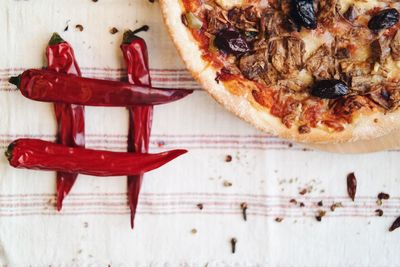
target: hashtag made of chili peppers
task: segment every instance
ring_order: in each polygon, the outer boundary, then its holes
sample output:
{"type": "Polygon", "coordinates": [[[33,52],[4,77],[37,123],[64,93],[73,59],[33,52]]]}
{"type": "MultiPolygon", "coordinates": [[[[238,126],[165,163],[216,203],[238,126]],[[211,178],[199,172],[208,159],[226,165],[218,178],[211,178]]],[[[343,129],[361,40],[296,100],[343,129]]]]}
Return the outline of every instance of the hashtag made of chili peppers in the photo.
{"type": "Polygon", "coordinates": [[[125,107],[140,105],[156,105],[169,103],[180,99],[192,93],[194,90],[176,89],[161,89],[143,85],[134,85],[123,82],[95,79],[79,77],[74,75],[58,73],[48,70],[31,69],[24,72],[19,76],[10,78],[9,82],[17,86],[25,97],[36,101],[57,103],[72,104],[90,106],[125,107]]]}
{"type": "MultiPolygon", "coordinates": [[[[85,146],[85,135],[84,106],[69,104],[56,103],[54,104],[57,123],[57,142],[64,145],[74,147],[78,146],[83,147],[85,146]]],[[[72,74],[74,75],[81,76],[81,72],[75,57],[73,49],[70,45],[61,38],[59,34],[54,33],[50,41],[46,50],[46,55],[48,63],[48,69],[60,73],[72,74]]],[[[61,211],[64,198],[66,197],[72,188],[77,178],[77,173],[57,172],[57,178],[56,182],[57,192],[57,210],[61,211]]]]}
{"type": "Polygon", "coordinates": [[[5,154],[8,160],[10,165],[17,168],[74,173],[96,176],[120,176],[137,175],[160,167],[172,160],[186,153],[186,150],[173,150],[155,154],[111,152],[111,151],[94,150],[80,147],[69,147],[64,145],[36,139],[18,139],[10,144],[5,154]]]}
{"type": "MultiPolygon", "coordinates": [[[[144,26],[134,31],[125,31],[123,41],[121,48],[127,68],[128,78],[129,83],[139,85],[144,85],[151,86],[151,81],[149,68],[148,53],[146,42],[135,34],[148,30],[148,26],[144,26]]],[[[136,152],[147,153],[149,148],[149,140],[151,132],[153,113],[153,106],[149,105],[150,106],[138,106],[129,108],[129,124],[128,147],[128,152],[136,152]]],[[[134,227],[134,223],[137,206],[138,204],[140,191],[143,179],[143,174],[128,177],[128,200],[131,214],[130,221],[132,230],[134,227]]]]}

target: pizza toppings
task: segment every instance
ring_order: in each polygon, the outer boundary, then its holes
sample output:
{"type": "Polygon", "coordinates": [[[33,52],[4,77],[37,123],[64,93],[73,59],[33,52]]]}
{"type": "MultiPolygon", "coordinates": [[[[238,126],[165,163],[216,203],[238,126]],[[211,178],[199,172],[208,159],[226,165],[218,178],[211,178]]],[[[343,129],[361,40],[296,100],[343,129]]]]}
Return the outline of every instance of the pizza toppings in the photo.
{"type": "Polygon", "coordinates": [[[302,27],[309,29],[316,29],[317,27],[317,21],[315,12],[313,4],[313,0],[295,0],[291,1],[291,14],[292,18],[296,23],[299,29],[302,27]]]}
{"type": "Polygon", "coordinates": [[[243,35],[241,34],[237,31],[233,29],[226,29],[219,31],[216,35],[214,41],[214,45],[221,50],[229,54],[240,55],[250,51],[250,49],[243,35]]]}
{"type": "Polygon", "coordinates": [[[289,36],[275,39],[269,42],[269,50],[271,57],[271,62],[274,68],[285,78],[292,78],[296,76],[303,66],[303,55],[305,51],[305,45],[303,41],[299,38],[294,36],[289,36]]]}
{"type": "Polygon", "coordinates": [[[349,90],[347,85],[343,82],[340,80],[321,80],[317,82],[316,82],[313,87],[311,93],[314,97],[315,96],[326,99],[335,99],[343,96],[347,94],[349,90]]]}
{"type": "Polygon", "coordinates": [[[391,49],[390,48],[390,39],[384,36],[381,36],[381,37],[377,39],[371,43],[372,55],[372,59],[380,63],[384,63],[386,59],[390,54],[391,49]]]}
{"type": "Polygon", "coordinates": [[[400,31],[397,31],[397,32],[392,40],[390,45],[392,58],[397,61],[400,60],[400,31]]]}
{"type": "Polygon", "coordinates": [[[340,10],[340,2],[337,0],[320,0],[319,3],[319,11],[318,18],[323,24],[328,25],[332,25],[335,20],[336,19],[338,14],[338,10],[340,10]]]}
{"type": "Polygon", "coordinates": [[[351,5],[343,15],[344,18],[350,22],[354,22],[356,19],[358,15],[358,9],[353,5],[351,5]]]}
{"type": "Polygon", "coordinates": [[[307,134],[317,127],[324,127],[339,131],[344,130],[346,124],[351,123],[359,112],[390,112],[400,106],[400,61],[400,49],[399,12],[393,7],[400,7],[392,1],[380,1],[375,8],[370,1],[361,1],[353,4],[342,0],[291,0],[243,1],[239,4],[227,6],[213,0],[202,0],[196,8],[186,9],[188,13],[192,12],[201,23],[199,27],[188,26],[199,43],[205,60],[210,61],[217,70],[217,81],[222,81],[227,88],[235,86],[235,92],[242,92],[261,107],[268,109],[271,114],[279,118],[287,128],[296,127],[301,134],[307,134]],[[246,82],[248,81],[251,93],[247,94],[246,82]],[[236,88],[239,85],[231,80],[240,80],[241,88],[236,88]]]}
{"type": "Polygon", "coordinates": [[[392,8],[388,8],[390,9],[385,9],[381,11],[374,15],[368,23],[368,28],[376,31],[389,28],[393,26],[397,23],[399,22],[399,13],[396,9],[392,8]]]}
{"type": "Polygon", "coordinates": [[[370,99],[377,104],[387,110],[389,110],[390,109],[392,105],[390,97],[390,94],[386,89],[379,86],[374,90],[369,93],[369,95],[370,99]]]}
{"type": "Polygon", "coordinates": [[[318,48],[309,58],[306,63],[306,69],[317,79],[329,79],[333,78],[335,70],[335,65],[333,57],[331,55],[331,51],[330,47],[325,44],[324,44],[318,48]]]}
{"type": "Polygon", "coordinates": [[[181,18],[181,19],[185,26],[186,26],[192,29],[199,29],[201,28],[203,24],[201,20],[194,14],[192,12],[188,12],[188,13],[183,15],[181,18]]]}
{"type": "Polygon", "coordinates": [[[265,72],[268,63],[266,59],[267,59],[266,50],[260,50],[253,54],[245,55],[240,58],[239,63],[239,68],[243,75],[247,78],[251,80],[255,80],[259,79],[261,74],[265,72]]]}

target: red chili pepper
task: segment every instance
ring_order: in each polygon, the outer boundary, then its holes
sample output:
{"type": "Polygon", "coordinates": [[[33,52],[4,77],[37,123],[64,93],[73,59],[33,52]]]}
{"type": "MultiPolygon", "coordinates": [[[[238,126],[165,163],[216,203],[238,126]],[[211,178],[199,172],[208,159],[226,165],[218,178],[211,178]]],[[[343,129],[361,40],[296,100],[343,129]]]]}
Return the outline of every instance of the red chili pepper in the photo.
{"type": "MultiPolygon", "coordinates": [[[[148,31],[148,26],[144,26],[135,31],[129,31],[125,32],[121,47],[127,67],[128,75],[128,79],[131,84],[144,85],[151,86],[147,47],[145,41],[136,35],[139,31],[148,31]]],[[[128,140],[128,151],[133,152],[147,153],[148,152],[153,113],[153,106],[138,106],[129,108],[130,116],[130,122],[128,140]]],[[[131,212],[131,228],[134,229],[134,221],[139,198],[140,191],[143,179],[143,174],[128,177],[128,199],[131,212]]]]}
{"type": "Polygon", "coordinates": [[[54,143],[36,139],[19,139],[10,144],[6,152],[6,156],[11,166],[18,168],[76,173],[97,176],[120,176],[137,175],[158,168],[179,156],[187,152],[186,150],[174,150],[156,154],[130,153],[114,152],[88,149],[79,147],[70,147],[54,143]]]}
{"type": "Polygon", "coordinates": [[[18,77],[12,77],[9,82],[18,86],[24,96],[33,100],[45,102],[72,104],[92,106],[115,106],[122,107],[140,105],[155,105],[169,103],[180,99],[193,92],[192,90],[170,89],[171,90],[153,88],[149,86],[132,85],[128,83],[79,77],[71,75],[56,73],[52,71],[31,69],[26,71],[18,77]]]}
{"type": "MultiPolygon", "coordinates": [[[[55,112],[58,125],[57,135],[58,143],[68,146],[80,146],[85,147],[84,106],[65,104],[55,104],[55,112]]],[[[81,76],[81,72],[74,55],[73,48],[56,33],[54,33],[46,50],[46,55],[48,62],[48,69],[61,73],[75,74],[76,75],[81,76]]],[[[64,197],[69,193],[75,182],[77,177],[76,173],[57,172],[57,210],[61,210],[64,197]]]]}

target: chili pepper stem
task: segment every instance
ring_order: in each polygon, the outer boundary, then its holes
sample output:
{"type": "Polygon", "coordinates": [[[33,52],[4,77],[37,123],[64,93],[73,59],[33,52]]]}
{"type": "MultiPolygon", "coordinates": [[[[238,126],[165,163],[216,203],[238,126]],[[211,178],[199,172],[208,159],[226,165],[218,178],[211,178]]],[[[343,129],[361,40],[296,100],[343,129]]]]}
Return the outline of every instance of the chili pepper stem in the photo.
{"type": "Polygon", "coordinates": [[[10,143],[6,151],[5,150],[5,154],[6,158],[10,161],[12,158],[13,151],[14,147],[14,143],[10,143]]]}
{"type": "Polygon", "coordinates": [[[23,75],[17,75],[19,76],[14,76],[9,79],[9,83],[10,83],[18,87],[18,88],[20,87],[21,77],[23,75]]]}
{"type": "Polygon", "coordinates": [[[52,36],[48,44],[50,46],[57,45],[61,43],[64,43],[65,42],[59,34],[55,32],[52,36]]]}
{"type": "Polygon", "coordinates": [[[123,36],[123,44],[129,44],[134,40],[137,38],[136,34],[143,31],[147,31],[149,30],[149,26],[145,25],[135,30],[134,31],[130,30],[125,31],[124,35],[123,36]]]}

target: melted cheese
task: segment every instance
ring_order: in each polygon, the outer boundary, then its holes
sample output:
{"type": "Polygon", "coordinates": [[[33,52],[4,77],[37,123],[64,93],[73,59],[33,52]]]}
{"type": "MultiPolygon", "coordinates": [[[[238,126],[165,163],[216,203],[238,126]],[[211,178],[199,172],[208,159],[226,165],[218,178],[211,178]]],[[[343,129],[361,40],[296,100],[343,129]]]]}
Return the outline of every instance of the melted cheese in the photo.
{"type": "Polygon", "coordinates": [[[388,74],[388,78],[400,79],[400,61],[395,61],[390,58],[388,58],[385,65],[386,69],[389,71],[388,74]]]}
{"type": "Polygon", "coordinates": [[[333,39],[332,35],[328,32],[326,32],[322,34],[318,34],[314,31],[305,30],[303,29],[300,33],[301,39],[304,41],[305,45],[305,50],[304,59],[306,59],[316,50],[323,44],[328,44],[328,45],[332,43],[333,39]]]}
{"type": "Polygon", "coordinates": [[[215,0],[216,3],[220,6],[226,9],[229,9],[235,7],[233,6],[237,6],[245,4],[246,1],[244,0],[215,0]]]}
{"type": "MultiPolygon", "coordinates": [[[[365,11],[378,7],[384,8],[388,4],[382,1],[374,0],[369,0],[367,1],[352,1],[357,8],[359,8],[361,12],[362,13],[367,12],[365,11]]],[[[347,1],[352,2],[348,0],[347,0],[344,1],[347,1]]],[[[341,0],[343,1],[345,0],[341,0]]]]}
{"type": "Polygon", "coordinates": [[[354,5],[356,7],[363,13],[368,10],[377,7],[384,7],[388,4],[382,1],[376,0],[361,1],[349,0],[342,0],[340,1],[341,7],[341,11],[342,13],[346,11],[351,5],[354,5]]]}
{"type": "Polygon", "coordinates": [[[297,76],[296,79],[300,80],[304,85],[311,85],[313,82],[314,81],[312,75],[309,73],[304,69],[300,71],[297,76]]]}
{"type": "Polygon", "coordinates": [[[357,50],[356,48],[354,55],[351,57],[357,61],[364,61],[368,59],[370,54],[371,49],[370,48],[368,45],[363,45],[365,46],[357,46],[357,50]]]}

